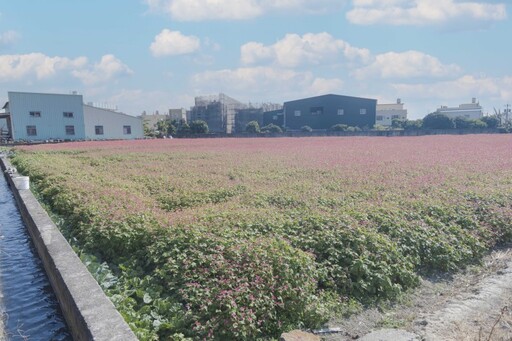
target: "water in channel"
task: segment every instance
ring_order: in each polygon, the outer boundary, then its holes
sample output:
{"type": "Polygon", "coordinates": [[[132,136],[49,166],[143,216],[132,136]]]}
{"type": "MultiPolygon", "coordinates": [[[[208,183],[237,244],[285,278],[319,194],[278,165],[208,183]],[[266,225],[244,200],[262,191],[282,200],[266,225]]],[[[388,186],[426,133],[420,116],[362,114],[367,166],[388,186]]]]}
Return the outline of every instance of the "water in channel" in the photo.
{"type": "Polygon", "coordinates": [[[3,174],[0,174],[0,318],[4,319],[0,324],[0,340],[7,340],[11,341],[26,340],[72,340],[54,294],[39,258],[19,213],[15,200],[3,174]]]}

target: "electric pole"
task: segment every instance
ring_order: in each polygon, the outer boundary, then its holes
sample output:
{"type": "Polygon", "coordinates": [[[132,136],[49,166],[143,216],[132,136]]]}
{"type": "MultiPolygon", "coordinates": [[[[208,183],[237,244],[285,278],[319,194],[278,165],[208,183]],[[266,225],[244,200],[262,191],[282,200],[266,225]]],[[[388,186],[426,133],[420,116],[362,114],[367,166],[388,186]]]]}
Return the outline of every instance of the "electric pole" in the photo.
{"type": "Polygon", "coordinates": [[[505,107],[506,108],[505,111],[506,122],[508,123],[509,121],[509,115],[511,111],[510,106],[511,106],[510,104],[506,104],[505,107]]]}

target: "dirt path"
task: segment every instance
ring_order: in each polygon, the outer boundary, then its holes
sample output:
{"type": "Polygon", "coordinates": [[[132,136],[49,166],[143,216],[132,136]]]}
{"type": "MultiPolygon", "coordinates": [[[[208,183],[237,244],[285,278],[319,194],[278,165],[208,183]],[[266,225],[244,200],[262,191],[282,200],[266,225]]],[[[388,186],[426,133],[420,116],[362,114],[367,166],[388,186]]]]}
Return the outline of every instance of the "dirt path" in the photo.
{"type": "MultiPolygon", "coordinates": [[[[479,340],[512,340],[512,250],[511,246],[494,251],[485,258],[483,266],[471,267],[453,277],[424,279],[419,289],[405,298],[401,304],[385,310],[371,309],[365,311],[346,320],[332,322],[331,327],[341,327],[342,333],[325,336],[325,340],[331,341],[352,340],[360,338],[374,331],[385,328],[396,328],[417,334],[417,340],[434,341],[451,340],[462,341],[479,340]]],[[[387,340],[388,338],[376,338],[376,340],[387,340]]],[[[391,341],[400,341],[396,338],[391,341]]]]}

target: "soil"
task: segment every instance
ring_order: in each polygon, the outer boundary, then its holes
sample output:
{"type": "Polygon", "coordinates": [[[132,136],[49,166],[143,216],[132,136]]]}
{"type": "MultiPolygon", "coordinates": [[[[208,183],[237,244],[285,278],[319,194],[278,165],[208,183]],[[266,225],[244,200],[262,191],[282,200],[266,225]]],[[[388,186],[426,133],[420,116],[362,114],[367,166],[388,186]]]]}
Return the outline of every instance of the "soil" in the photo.
{"type": "MultiPolygon", "coordinates": [[[[413,292],[405,295],[399,304],[389,307],[368,309],[347,319],[332,321],[328,327],[339,328],[341,332],[322,336],[325,341],[342,341],[359,339],[373,332],[381,330],[384,336],[390,328],[402,330],[417,336],[417,340],[434,341],[469,341],[512,340],[512,244],[492,251],[484,260],[482,265],[469,267],[455,274],[427,278],[423,278],[420,287],[413,292]]],[[[375,339],[384,340],[392,339],[383,337],[375,339]]],[[[398,341],[395,337],[392,341],[398,341]]]]}

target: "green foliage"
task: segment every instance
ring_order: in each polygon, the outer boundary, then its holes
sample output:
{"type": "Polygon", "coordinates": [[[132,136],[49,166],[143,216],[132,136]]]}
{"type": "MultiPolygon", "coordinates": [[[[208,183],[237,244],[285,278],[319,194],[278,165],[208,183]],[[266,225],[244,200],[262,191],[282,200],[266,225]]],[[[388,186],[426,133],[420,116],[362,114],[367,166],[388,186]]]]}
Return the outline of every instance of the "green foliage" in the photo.
{"type": "Polygon", "coordinates": [[[183,134],[189,134],[191,131],[190,125],[186,122],[182,122],[180,126],[179,127],[177,132],[183,134]]]}
{"type": "Polygon", "coordinates": [[[271,133],[278,134],[283,132],[283,130],[278,126],[272,123],[261,128],[261,132],[264,133],[271,133]]]}
{"type": "Polygon", "coordinates": [[[463,117],[456,117],[454,121],[456,129],[477,129],[486,128],[487,124],[481,120],[474,119],[470,119],[463,117]]]}
{"type": "Polygon", "coordinates": [[[182,150],[174,140],[172,152],[165,144],[159,152],[153,148],[137,150],[137,144],[128,150],[115,145],[111,148],[35,151],[18,151],[12,161],[19,171],[31,177],[31,187],[53,212],[66,236],[79,251],[83,261],[141,340],[252,339],[271,339],[291,328],[316,328],[329,318],[358,310],[363,305],[396,299],[404,290],[417,286],[420,275],[441,271],[453,271],[479,260],[486,251],[498,244],[512,241],[512,181],[508,148],[499,148],[508,137],[504,135],[464,137],[464,143],[454,143],[454,136],[448,141],[408,139],[407,143],[398,149],[395,139],[378,140],[383,149],[374,153],[367,146],[375,141],[359,139],[333,138],[312,142],[313,148],[307,146],[308,138],[300,148],[286,139],[276,148],[274,140],[268,150],[258,141],[246,149],[233,149],[232,141],[196,141],[188,141],[182,150]],[[212,148],[213,143],[221,143],[223,148],[212,148]]]}
{"type": "Polygon", "coordinates": [[[258,122],[256,121],[252,121],[248,123],[245,128],[245,131],[249,133],[260,133],[260,127],[258,122]]]}
{"type": "Polygon", "coordinates": [[[480,119],[482,122],[486,123],[487,127],[490,128],[494,129],[499,127],[500,125],[500,120],[497,116],[493,115],[491,116],[485,116],[480,119]]]}
{"type": "Polygon", "coordinates": [[[454,120],[443,114],[439,113],[431,113],[426,116],[423,120],[423,128],[428,129],[451,129],[455,128],[455,125],[454,120]]]}
{"type": "Polygon", "coordinates": [[[333,125],[330,129],[332,131],[347,131],[348,127],[348,125],[342,124],[337,124],[333,125]]]}
{"type": "Polygon", "coordinates": [[[302,127],[301,126],[301,131],[304,132],[312,132],[313,130],[310,126],[306,125],[302,127]]]}
{"type": "Polygon", "coordinates": [[[208,133],[209,129],[207,124],[205,121],[201,120],[195,120],[190,123],[190,132],[194,134],[204,134],[208,133]]]}

